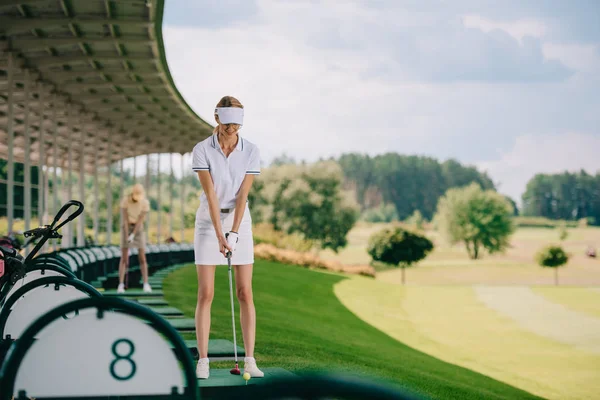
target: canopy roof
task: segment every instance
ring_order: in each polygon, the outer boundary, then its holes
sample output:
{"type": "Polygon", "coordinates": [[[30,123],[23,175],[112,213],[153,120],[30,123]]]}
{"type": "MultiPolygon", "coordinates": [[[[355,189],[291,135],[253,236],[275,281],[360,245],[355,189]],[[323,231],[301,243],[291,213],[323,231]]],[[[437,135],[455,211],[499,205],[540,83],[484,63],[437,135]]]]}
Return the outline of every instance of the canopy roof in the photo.
{"type": "Polygon", "coordinates": [[[98,157],[99,166],[111,161],[142,154],[169,152],[185,153],[191,151],[194,145],[211,134],[213,127],[195,114],[176,88],[167,65],[162,35],[163,0],[0,0],[0,158],[8,158],[8,130],[13,129],[15,137],[13,153],[16,161],[22,162],[25,156],[25,138],[29,135],[31,144],[30,160],[37,163],[42,149],[38,136],[42,126],[44,163],[53,165],[53,142],[58,144],[57,160],[60,167],[67,158],[68,143],[73,143],[72,159],[76,163],[82,152],[86,170],[92,170],[94,154],[98,157]],[[9,123],[9,90],[12,85],[13,125],[9,123]]]}

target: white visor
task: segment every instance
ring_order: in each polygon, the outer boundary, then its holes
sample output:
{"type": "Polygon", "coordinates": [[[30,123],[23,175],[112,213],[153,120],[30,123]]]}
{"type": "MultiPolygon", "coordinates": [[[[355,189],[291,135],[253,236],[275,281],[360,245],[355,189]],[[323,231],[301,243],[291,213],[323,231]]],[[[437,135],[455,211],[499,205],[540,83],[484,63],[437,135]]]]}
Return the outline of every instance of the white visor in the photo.
{"type": "Polygon", "coordinates": [[[225,124],[234,124],[243,125],[244,108],[235,107],[220,107],[215,109],[215,114],[218,115],[220,123],[225,124]]]}

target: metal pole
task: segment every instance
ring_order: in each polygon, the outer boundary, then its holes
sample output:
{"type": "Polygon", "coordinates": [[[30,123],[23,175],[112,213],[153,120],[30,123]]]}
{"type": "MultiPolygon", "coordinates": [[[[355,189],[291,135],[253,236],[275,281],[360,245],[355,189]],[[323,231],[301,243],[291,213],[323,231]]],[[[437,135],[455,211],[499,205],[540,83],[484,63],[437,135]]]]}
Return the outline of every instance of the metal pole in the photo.
{"type": "MultiPolygon", "coordinates": [[[[150,184],[151,186],[150,179],[150,154],[146,154],[146,169],[145,184],[145,188],[147,195],[148,199],[150,199],[150,184]]],[[[151,212],[151,208],[148,213],[148,217],[144,227],[146,236],[149,242],[150,240],[150,226],[151,212]]]]}
{"type": "Polygon", "coordinates": [[[184,154],[181,154],[181,160],[180,164],[181,168],[181,194],[180,198],[181,206],[181,242],[183,243],[185,240],[185,184],[184,179],[185,175],[184,160],[184,154]]]}
{"type": "Polygon", "coordinates": [[[146,167],[145,184],[144,182],[145,189],[149,197],[150,185],[150,154],[147,154],[146,157],[146,167]]]}
{"type": "Polygon", "coordinates": [[[133,159],[133,181],[135,184],[137,177],[137,156],[134,156],[133,159]]]}
{"type": "MultiPolygon", "coordinates": [[[[52,213],[56,214],[58,210],[58,194],[60,190],[60,186],[57,177],[57,172],[58,166],[57,162],[58,158],[58,120],[57,113],[58,103],[57,105],[58,96],[54,94],[53,99],[53,138],[52,142],[53,160],[53,183],[52,194],[53,200],[52,209],[52,213]]],[[[54,241],[53,248],[56,252],[58,248],[57,241],[54,241]]]]}
{"type": "MultiPolygon", "coordinates": [[[[68,162],[67,185],[66,189],[67,199],[66,197],[65,202],[72,200],[72,177],[73,179],[72,169],[73,157],[72,146],[74,135],[72,120],[72,110],[68,109],[67,112],[67,128],[69,140],[68,141],[68,162]]],[[[68,234],[67,237],[67,248],[73,247],[73,233],[72,224],[66,224],[68,234]]],[[[67,109],[72,105],[67,104],[67,109]]],[[[81,219],[81,216],[77,217],[81,219]]]]}
{"type": "Polygon", "coordinates": [[[169,186],[169,196],[170,200],[169,213],[169,238],[173,238],[174,211],[174,201],[173,190],[174,180],[173,157],[173,153],[170,153],[169,156],[170,175],[169,186]]]}
{"type": "Polygon", "coordinates": [[[123,217],[120,206],[120,203],[124,196],[124,150],[122,150],[121,157],[119,161],[120,165],[119,188],[119,219],[120,223],[119,227],[119,231],[123,228],[125,221],[123,221],[123,217]]]}
{"type": "Polygon", "coordinates": [[[111,244],[112,236],[113,222],[112,199],[112,186],[111,182],[112,172],[112,164],[111,141],[111,135],[109,134],[107,146],[107,156],[108,160],[107,171],[107,213],[108,211],[106,231],[107,230],[106,244],[109,245],[111,244]]]}
{"type": "MultiPolygon", "coordinates": [[[[80,128],[80,138],[79,171],[79,197],[81,202],[85,205],[86,202],[85,195],[85,126],[82,122],[80,128]]],[[[77,247],[85,247],[85,241],[86,212],[84,208],[83,213],[78,217],[77,236],[77,247]]]]}
{"type": "Polygon", "coordinates": [[[161,221],[162,217],[161,202],[161,184],[160,167],[160,163],[161,155],[159,152],[157,155],[157,244],[160,244],[161,234],[161,221]]]}
{"type": "Polygon", "coordinates": [[[94,204],[93,221],[94,241],[95,245],[99,243],[99,202],[98,163],[98,145],[99,143],[98,136],[97,133],[94,137],[94,159],[93,163],[94,167],[93,177],[94,187],[94,204]]]}
{"type": "MultiPolygon", "coordinates": [[[[31,173],[30,152],[31,148],[30,143],[30,98],[31,86],[29,70],[25,70],[24,77],[25,106],[24,127],[24,161],[23,165],[24,179],[23,185],[24,191],[24,213],[25,231],[30,230],[31,226],[31,173]]],[[[25,253],[28,254],[27,249],[25,249],[25,253]]]]}
{"type": "Polygon", "coordinates": [[[45,105],[43,97],[43,89],[40,83],[40,89],[38,93],[38,100],[40,104],[39,108],[40,116],[40,120],[38,126],[38,152],[39,156],[38,165],[38,212],[39,226],[44,225],[44,218],[46,211],[46,181],[47,181],[44,170],[44,166],[46,161],[45,148],[44,127],[43,129],[44,121],[44,115],[45,105]]]}
{"type": "Polygon", "coordinates": [[[14,210],[14,153],[13,151],[14,143],[14,65],[13,54],[8,52],[8,92],[7,131],[8,136],[7,183],[7,218],[8,232],[12,232],[13,228],[14,210]]]}

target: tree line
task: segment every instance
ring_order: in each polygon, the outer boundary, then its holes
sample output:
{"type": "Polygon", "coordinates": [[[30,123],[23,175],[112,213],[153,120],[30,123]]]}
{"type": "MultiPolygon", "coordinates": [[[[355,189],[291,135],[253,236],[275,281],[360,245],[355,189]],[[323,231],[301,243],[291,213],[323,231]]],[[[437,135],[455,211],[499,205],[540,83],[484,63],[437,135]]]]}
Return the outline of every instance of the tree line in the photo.
{"type": "Polygon", "coordinates": [[[582,170],[576,173],[565,172],[558,174],[537,174],[528,182],[525,192],[522,197],[523,203],[523,215],[530,216],[539,216],[552,219],[573,220],[587,219],[589,224],[600,225],[600,170],[593,176],[582,170]]]}
{"type": "Polygon", "coordinates": [[[367,155],[353,153],[342,155],[338,161],[346,179],[346,186],[355,188],[357,201],[363,211],[383,203],[394,205],[399,219],[403,220],[412,215],[415,211],[419,211],[425,219],[431,220],[436,210],[438,200],[449,188],[465,186],[475,182],[484,190],[490,189],[495,191],[495,186],[491,178],[485,173],[478,171],[475,167],[463,165],[455,160],[449,160],[441,163],[436,159],[429,157],[389,153],[372,157],[367,155]]]}

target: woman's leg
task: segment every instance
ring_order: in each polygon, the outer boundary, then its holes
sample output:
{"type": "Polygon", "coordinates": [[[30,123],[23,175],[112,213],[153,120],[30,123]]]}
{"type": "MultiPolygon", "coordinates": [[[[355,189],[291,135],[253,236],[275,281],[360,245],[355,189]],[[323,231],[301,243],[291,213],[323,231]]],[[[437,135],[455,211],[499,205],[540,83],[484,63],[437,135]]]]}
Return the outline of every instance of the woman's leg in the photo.
{"type": "Polygon", "coordinates": [[[253,264],[239,265],[234,266],[235,272],[236,293],[240,306],[240,322],[242,330],[246,357],[254,357],[256,322],[256,315],[253,301],[252,284],[252,280],[253,264]]]}
{"type": "Polygon", "coordinates": [[[206,358],[208,353],[208,343],[211,319],[211,306],[214,295],[214,283],[216,266],[200,265],[196,265],[198,280],[198,297],[195,315],[197,343],[200,358],[206,358]]]}
{"type": "Polygon", "coordinates": [[[138,256],[140,267],[141,272],[143,280],[143,283],[148,283],[148,267],[145,252],[145,248],[141,246],[138,250],[138,256]]]}
{"type": "Polygon", "coordinates": [[[122,284],[124,283],[126,268],[127,264],[129,260],[129,252],[127,247],[122,247],[121,250],[121,257],[119,265],[119,283],[122,284]]]}

